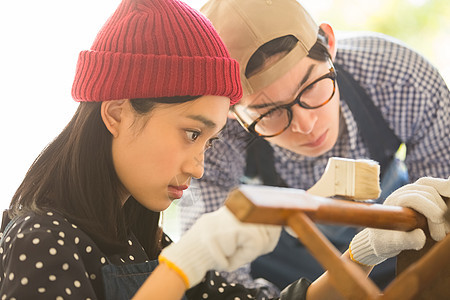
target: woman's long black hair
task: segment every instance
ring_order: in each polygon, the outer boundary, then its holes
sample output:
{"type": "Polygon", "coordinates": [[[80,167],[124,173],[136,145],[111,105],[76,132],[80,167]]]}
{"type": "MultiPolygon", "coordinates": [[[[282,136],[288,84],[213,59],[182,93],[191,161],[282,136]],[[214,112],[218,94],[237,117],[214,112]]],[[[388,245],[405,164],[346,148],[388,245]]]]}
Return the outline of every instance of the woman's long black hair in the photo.
{"type": "MultiPolygon", "coordinates": [[[[147,253],[150,259],[156,258],[160,251],[161,230],[158,225],[160,213],[148,210],[131,196],[123,206],[119,195],[123,188],[114,168],[112,157],[112,136],[104,124],[101,117],[101,102],[82,102],[69,123],[57,137],[44,149],[30,167],[23,181],[13,196],[9,209],[9,218],[31,211],[41,213],[48,208],[62,213],[71,222],[75,224],[91,237],[105,254],[109,255],[122,252],[126,249],[130,229],[134,233],[147,253]]],[[[174,98],[144,99],[132,99],[131,103],[137,115],[144,115],[150,113],[154,108],[156,103],[180,103],[195,99],[197,97],[172,97],[174,98]]]]}

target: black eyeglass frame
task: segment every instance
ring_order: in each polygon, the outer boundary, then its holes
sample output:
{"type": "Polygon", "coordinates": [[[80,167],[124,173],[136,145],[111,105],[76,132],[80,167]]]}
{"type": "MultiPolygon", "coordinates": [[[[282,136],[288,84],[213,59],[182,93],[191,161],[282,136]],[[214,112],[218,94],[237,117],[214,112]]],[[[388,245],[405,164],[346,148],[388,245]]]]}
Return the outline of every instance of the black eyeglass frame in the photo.
{"type": "Polygon", "coordinates": [[[336,90],[336,81],[337,73],[330,60],[331,66],[328,73],[318,78],[309,84],[299,92],[293,101],[289,103],[274,107],[254,120],[251,124],[246,123],[239,115],[233,106],[231,110],[236,117],[239,123],[249,132],[259,137],[273,137],[278,135],[285,131],[290,125],[292,121],[293,113],[291,107],[297,104],[301,107],[307,109],[316,109],[321,107],[325,105],[330,102],[334,95],[336,90]],[[255,130],[256,124],[264,117],[278,109],[286,109],[288,113],[289,120],[286,126],[280,131],[274,134],[270,135],[263,135],[259,133],[255,130]],[[300,101],[301,95],[311,86],[318,82],[329,77],[333,83],[333,91],[330,97],[324,102],[317,106],[310,106],[304,102],[300,101]]]}

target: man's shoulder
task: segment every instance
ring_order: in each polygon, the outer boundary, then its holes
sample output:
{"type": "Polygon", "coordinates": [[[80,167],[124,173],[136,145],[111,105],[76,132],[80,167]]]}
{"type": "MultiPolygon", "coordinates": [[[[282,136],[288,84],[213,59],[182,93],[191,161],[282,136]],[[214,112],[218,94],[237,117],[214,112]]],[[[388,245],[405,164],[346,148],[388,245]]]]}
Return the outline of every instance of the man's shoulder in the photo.
{"type": "Polygon", "coordinates": [[[424,56],[401,40],[385,34],[374,32],[338,32],[336,36],[337,52],[336,61],[342,65],[353,64],[363,67],[363,64],[373,66],[395,68],[404,68],[404,73],[406,70],[417,72],[416,68],[425,69],[436,69],[424,56]]]}
{"type": "Polygon", "coordinates": [[[413,50],[402,41],[392,36],[377,32],[365,31],[336,31],[336,37],[338,50],[341,49],[346,49],[353,46],[362,46],[366,45],[373,49],[372,46],[384,46],[382,45],[393,47],[405,48],[411,51],[413,50]]]}
{"type": "Polygon", "coordinates": [[[427,88],[425,82],[439,80],[439,74],[434,66],[423,56],[399,40],[390,36],[379,33],[369,32],[342,32],[337,35],[337,53],[335,62],[340,65],[354,76],[354,78],[364,86],[372,86],[375,88],[382,86],[413,86],[419,89],[427,88]]]}

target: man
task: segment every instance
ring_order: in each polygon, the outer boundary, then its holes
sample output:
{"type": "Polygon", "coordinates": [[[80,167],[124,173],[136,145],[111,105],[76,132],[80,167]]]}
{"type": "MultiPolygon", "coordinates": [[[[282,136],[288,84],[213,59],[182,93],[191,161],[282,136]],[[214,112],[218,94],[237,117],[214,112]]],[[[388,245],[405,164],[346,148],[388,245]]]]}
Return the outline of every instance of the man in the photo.
{"type": "MultiPolygon", "coordinates": [[[[265,1],[257,0],[210,0],[201,10],[211,21],[223,39],[231,54],[240,64],[244,95],[240,103],[233,110],[221,140],[205,158],[205,175],[197,183],[200,193],[191,206],[181,201],[183,230],[187,229],[200,214],[218,209],[223,203],[229,191],[242,182],[259,183],[305,189],[310,187],[322,176],[329,157],[370,158],[379,161],[381,166],[383,192],[380,202],[396,188],[424,176],[447,178],[450,173],[450,97],[448,88],[436,69],[420,55],[392,38],[376,33],[351,33],[336,35],[328,23],[317,26],[310,16],[296,0],[265,1]],[[408,148],[405,162],[409,175],[409,180],[394,158],[395,151],[401,142],[408,148]]],[[[322,269],[294,238],[284,233],[275,252],[267,259],[261,258],[252,264],[252,275],[265,277],[280,288],[299,277],[304,276],[313,280],[322,273],[322,269]]],[[[322,230],[340,251],[345,251],[356,230],[348,227],[322,226],[322,230]]],[[[393,261],[375,268],[373,278],[383,288],[393,277],[393,261]]]]}

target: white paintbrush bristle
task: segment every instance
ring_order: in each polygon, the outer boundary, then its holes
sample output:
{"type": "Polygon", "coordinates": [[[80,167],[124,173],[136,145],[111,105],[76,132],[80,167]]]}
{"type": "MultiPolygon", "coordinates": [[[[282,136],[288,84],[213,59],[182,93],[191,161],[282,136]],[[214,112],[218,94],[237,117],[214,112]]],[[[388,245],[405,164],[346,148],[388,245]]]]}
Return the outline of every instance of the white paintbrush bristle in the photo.
{"type": "Polygon", "coordinates": [[[355,163],[355,194],[353,199],[360,200],[377,199],[380,195],[381,191],[380,186],[380,167],[378,162],[371,160],[357,160],[355,163]]]}
{"type": "Polygon", "coordinates": [[[357,200],[366,200],[379,198],[380,192],[380,187],[379,178],[380,168],[377,161],[365,159],[355,159],[332,158],[335,162],[336,169],[335,170],[335,194],[341,196],[357,200]]]}
{"type": "Polygon", "coordinates": [[[379,175],[380,171],[378,162],[367,159],[351,159],[335,157],[331,157],[329,161],[330,166],[334,166],[334,189],[335,195],[357,200],[367,200],[379,198],[380,190],[379,175]]]}
{"type": "Polygon", "coordinates": [[[314,186],[309,189],[308,192],[314,195],[325,197],[340,196],[350,199],[359,200],[367,200],[379,198],[380,190],[379,176],[380,170],[378,162],[366,159],[351,159],[336,157],[331,157],[328,162],[327,166],[324,173],[314,186]]]}

